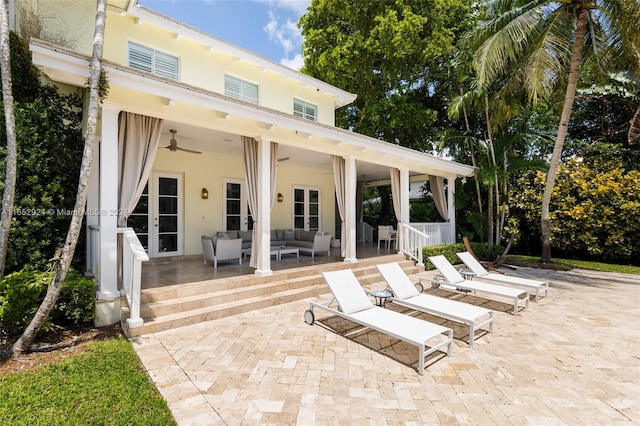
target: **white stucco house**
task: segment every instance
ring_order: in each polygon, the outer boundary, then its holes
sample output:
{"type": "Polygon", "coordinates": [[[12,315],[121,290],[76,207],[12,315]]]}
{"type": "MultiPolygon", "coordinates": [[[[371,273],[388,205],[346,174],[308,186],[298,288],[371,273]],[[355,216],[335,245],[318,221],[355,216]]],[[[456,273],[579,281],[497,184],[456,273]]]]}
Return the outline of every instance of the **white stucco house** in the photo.
{"type": "MultiPolygon", "coordinates": [[[[108,0],[103,65],[111,89],[102,106],[87,211],[87,269],[97,280],[97,323],[108,324],[119,320],[119,298],[126,296],[134,306],[139,293],[139,272],[141,260],[166,256],[198,256],[202,254],[200,236],[218,231],[253,229],[252,265],[256,275],[270,275],[272,262],[268,243],[272,229],[300,229],[333,233],[336,228],[336,210],[340,211],[342,255],[344,262],[357,263],[358,187],[368,182],[392,182],[399,235],[399,251],[414,255],[423,233],[409,222],[410,181],[425,181],[431,176],[440,183],[474,175],[474,168],[335,127],[335,110],[354,101],[358,96],[298,72],[137,4],[136,0],[108,0]],[[123,264],[123,276],[119,285],[118,260],[123,264]]],[[[95,19],[95,1],[15,0],[10,5],[12,24],[21,35],[29,35],[34,63],[54,85],[84,88],[88,77],[95,19]]],[[[447,185],[448,218],[444,228],[455,241],[454,185],[447,185]]],[[[141,319],[132,311],[130,321],[133,328],[141,319]]]]}

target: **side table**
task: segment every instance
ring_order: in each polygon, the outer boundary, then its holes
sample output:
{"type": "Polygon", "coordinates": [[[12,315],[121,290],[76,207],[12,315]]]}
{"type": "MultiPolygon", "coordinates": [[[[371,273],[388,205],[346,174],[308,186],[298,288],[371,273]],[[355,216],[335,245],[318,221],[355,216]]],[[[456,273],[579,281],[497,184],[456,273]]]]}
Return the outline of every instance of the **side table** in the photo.
{"type": "Polygon", "coordinates": [[[391,297],[392,297],[392,293],[386,290],[379,290],[377,291],[371,291],[369,294],[374,297],[376,301],[376,305],[381,307],[385,307],[387,299],[391,297]]]}

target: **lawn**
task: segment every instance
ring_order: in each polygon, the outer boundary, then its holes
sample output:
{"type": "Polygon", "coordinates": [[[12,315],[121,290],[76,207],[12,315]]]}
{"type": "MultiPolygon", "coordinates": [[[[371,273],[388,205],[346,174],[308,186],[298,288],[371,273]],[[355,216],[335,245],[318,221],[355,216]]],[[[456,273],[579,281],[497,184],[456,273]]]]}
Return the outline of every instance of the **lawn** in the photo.
{"type": "Polygon", "coordinates": [[[0,424],[11,425],[51,425],[55,424],[76,425],[167,425],[176,424],[166,403],[160,395],[146,373],[130,343],[123,337],[90,344],[82,354],[66,357],[55,363],[27,371],[0,376],[0,424]]]}
{"type": "Polygon", "coordinates": [[[518,266],[525,266],[539,268],[562,270],[568,270],[576,268],[601,271],[604,272],[635,274],[640,275],[640,266],[611,264],[598,262],[586,261],[571,259],[553,259],[553,262],[544,264],[540,261],[540,257],[516,255],[508,255],[506,263],[518,266]]]}

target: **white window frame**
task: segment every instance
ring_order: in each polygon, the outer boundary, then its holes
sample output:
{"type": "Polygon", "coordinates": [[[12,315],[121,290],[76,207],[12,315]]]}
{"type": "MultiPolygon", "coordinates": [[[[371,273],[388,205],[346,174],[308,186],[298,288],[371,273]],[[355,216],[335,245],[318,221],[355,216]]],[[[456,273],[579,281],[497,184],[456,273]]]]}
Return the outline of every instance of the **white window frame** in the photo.
{"type": "Polygon", "coordinates": [[[313,121],[317,121],[318,117],[318,106],[316,105],[298,98],[294,98],[293,103],[293,115],[307,119],[313,121]]]}
{"type": "Polygon", "coordinates": [[[179,81],[179,57],[166,53],[136,42],[128,41],[127,52],[128,55],[127,62],[130,67],[151,73],[155,75],[179,81]],[[141,64],[132,63],[132,49],[140,57],[137,61],[141,64]],[[175,61],[175,67],[172,66],[175,61]],[[148,57],[144,58],[145,54],[148,57]]]}
{"type": "Polygon", "coordinates": [[[260,100],[260,89],[258,84],[240,78],[229,74],[224,74],[224,91],[225,95],[231,97],[255,104],[259,104],[260,100]]]}

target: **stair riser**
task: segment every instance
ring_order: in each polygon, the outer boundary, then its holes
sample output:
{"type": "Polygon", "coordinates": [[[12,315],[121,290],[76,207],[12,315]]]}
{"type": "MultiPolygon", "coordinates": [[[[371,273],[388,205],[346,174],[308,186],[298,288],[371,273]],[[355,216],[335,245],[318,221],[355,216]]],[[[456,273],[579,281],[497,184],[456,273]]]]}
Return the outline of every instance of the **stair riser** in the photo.
{"type": "MultiPolygon", "coordinates": [[[[375,267],[382,260],[378,258],[356,264],[345,264],[337,263],[326,266],[300,268],[266,277],[257,277],[251,276],[217,280],[173,286],[169,288],[144,290],[142,294],[141,315],[145,325],[128,331],[126,335],[133,336],[170,329],[238,314],[294,301],[312,298],[327,294],[329,290],[321,274],[322,271],[337,270],[350,268],[364,287],[371,289],[382,289],[386,285],[375,267]]],[[[390,256],[389,261],[398,261],[407,274],[414,274],[423,270],[411,261],[397,260],[390,256]]]]}

